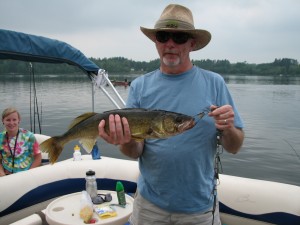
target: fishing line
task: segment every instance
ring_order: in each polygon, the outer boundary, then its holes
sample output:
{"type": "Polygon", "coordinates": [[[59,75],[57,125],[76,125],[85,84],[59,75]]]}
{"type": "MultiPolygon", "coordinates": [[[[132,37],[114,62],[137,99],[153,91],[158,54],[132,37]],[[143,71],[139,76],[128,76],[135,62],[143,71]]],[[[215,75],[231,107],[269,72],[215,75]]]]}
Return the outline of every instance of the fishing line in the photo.
{"type": "Polygon", "coordinates": [[[193,116],[192,116],[195,120],[196,125],[202,118],[210,112],[210,110],[206,110],[205,108],[205,110],[193,116]]]}
{"type": "MultiPolygon", "coordinates": [[[[213,187],[212,192],[211,192],[213,200],[212,217],[212,225],[214,224],[215,220],[215,213],[217,206],[217,187],[219,184],[220,183],[219,176],[220,173],[223,173],[223,169],[220,156],[223,152],[224,150],[222,144],[222,130],[217,129],[216,132],[216,153],[214,159],[214,168],[213,187]]],[[[206,115],[213,110],[210,109],[210,107],[208,107],[201,112],[193,116],[194,119],[196,124],[206,115]]]]}
{"type": "Polygon", "coordinates": [[[35,78],[34,68],[32,63],[30,61],[29,65],[30,75],[30,114],[31,130],[35,133],[36,133],[35,128],[36,125],[35,124],[36,115],[37,115],[38,125],[40,135],[41,133],[41,126],[39,109],[37,99],[36,83],[35,78]],[[32,114],[31,107],[32,109],[31,101],[33,98],[33,116],[32,114]],[[33,96],[32,98],[31,92],[33,88],[33,96]],[[33,117],[33,129],[32,126],[32,115],[33,117]],[[32,87],[31,85],[32,82],[32,87]]]}
{"type": "Polygon", "coordinates": [[[298,158],[300,161],[300,156],[291,144],[285,139],[283,139],[291,148],[291,150],[292,148],[298,158]]]}

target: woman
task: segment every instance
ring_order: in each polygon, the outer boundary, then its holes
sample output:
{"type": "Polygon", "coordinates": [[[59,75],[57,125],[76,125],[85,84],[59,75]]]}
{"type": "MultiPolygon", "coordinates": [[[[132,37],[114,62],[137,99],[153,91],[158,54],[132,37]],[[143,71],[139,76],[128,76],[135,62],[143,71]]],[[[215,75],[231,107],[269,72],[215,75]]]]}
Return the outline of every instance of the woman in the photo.
{"type": "Polygon", "coordinates": [[[34,134],[31,132],[19,127],[20,122],[21,120],[19,112],[14,108],[8,108],[3,111],[2,116],[2,122],[5,127],[4,131],[0,133],[0,176],[4,176],[10,174],[19,172],[34,168],[40,166],[42,158],[41,153],[39,149],[39,145],[35,138],[34,134]]]}

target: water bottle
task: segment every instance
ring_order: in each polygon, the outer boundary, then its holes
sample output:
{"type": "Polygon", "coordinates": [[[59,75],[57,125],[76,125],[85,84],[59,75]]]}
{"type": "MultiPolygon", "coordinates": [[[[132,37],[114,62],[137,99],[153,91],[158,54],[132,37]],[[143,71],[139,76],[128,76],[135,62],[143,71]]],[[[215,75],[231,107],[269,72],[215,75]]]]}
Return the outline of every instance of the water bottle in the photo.
{"type": "Polygon", "coordinates": [[[74,148],[73,159],[73,161],[80,161],[81,159],[81,155],[80,148],[77,144],[74,148]]]}
{"type": "Polygon", "coordinates": [[[94,198],[95,200],[97,196],[97,184],[96,180],[95,171],[94,171],[90,169],[86,173],[86,190],[87,192],[90,196],[93,202],[94,198]]]}
{"type": "Polygon", "coordinates": [[[118,181],[116,185],[116,189],[118,201],[119,205],[125,206],[126,204],[126,200],[124,188],[123,184],[119,181],[118,181]]]}
{"type": "Polygon", "coordinates": [[[97,141],[93,147],[91,155],[92,153],[92,159],[94,160],[101,159],[101,154],[97,144],[97,141]]]}

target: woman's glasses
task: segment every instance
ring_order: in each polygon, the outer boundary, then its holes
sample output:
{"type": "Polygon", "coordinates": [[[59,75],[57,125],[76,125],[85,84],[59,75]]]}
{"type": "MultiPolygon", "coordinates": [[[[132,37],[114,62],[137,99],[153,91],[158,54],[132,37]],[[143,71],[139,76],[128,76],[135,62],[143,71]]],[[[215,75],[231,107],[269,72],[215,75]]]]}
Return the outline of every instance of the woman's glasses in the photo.
{"type": "Polygon", "coordinates": [[[158,31],[156,34],[156,40],[161,43],[166,43],[170,38],[177,44],[183,44],[187,42],[190,37],[191,39],[191,35],[187,33],[181,32],[174,32],[158,31]]]}
{"type": "Polygon", "coordinates": [[[99,194],[95,197],[92,199],[92,202],[95,204],[101,204],[105,202],[109,202],[112,201],[112,197],[110,193],[106,194],[99,194]],[[105,197],[102,197],[103,196],[105,197]]]}

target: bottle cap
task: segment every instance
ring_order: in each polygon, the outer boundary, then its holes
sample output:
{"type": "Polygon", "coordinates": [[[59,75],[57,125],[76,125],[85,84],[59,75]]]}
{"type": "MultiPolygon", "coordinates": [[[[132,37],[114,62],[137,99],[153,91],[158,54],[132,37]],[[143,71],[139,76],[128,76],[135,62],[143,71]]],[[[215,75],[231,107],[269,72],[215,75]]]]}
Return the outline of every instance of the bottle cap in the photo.
{"type": "Polygon", "coordinates": [[[119,191],[123,191],[124,190],[124,186],[123,186],[122,182],[118,181],[116,184],[116,191],[118,192],[119,191]]]}
{"type": "Polygon", "coordinates": [[[91,176],[95,175],[95,171],[92,170],[88,170],[86,173],[87,176],[91,176]]]}
{"type": "Polygon", "coordinates": [[[79,150],[80,150],[80,148],[77,144],[74,148],[74,151],[79,150]]]}

